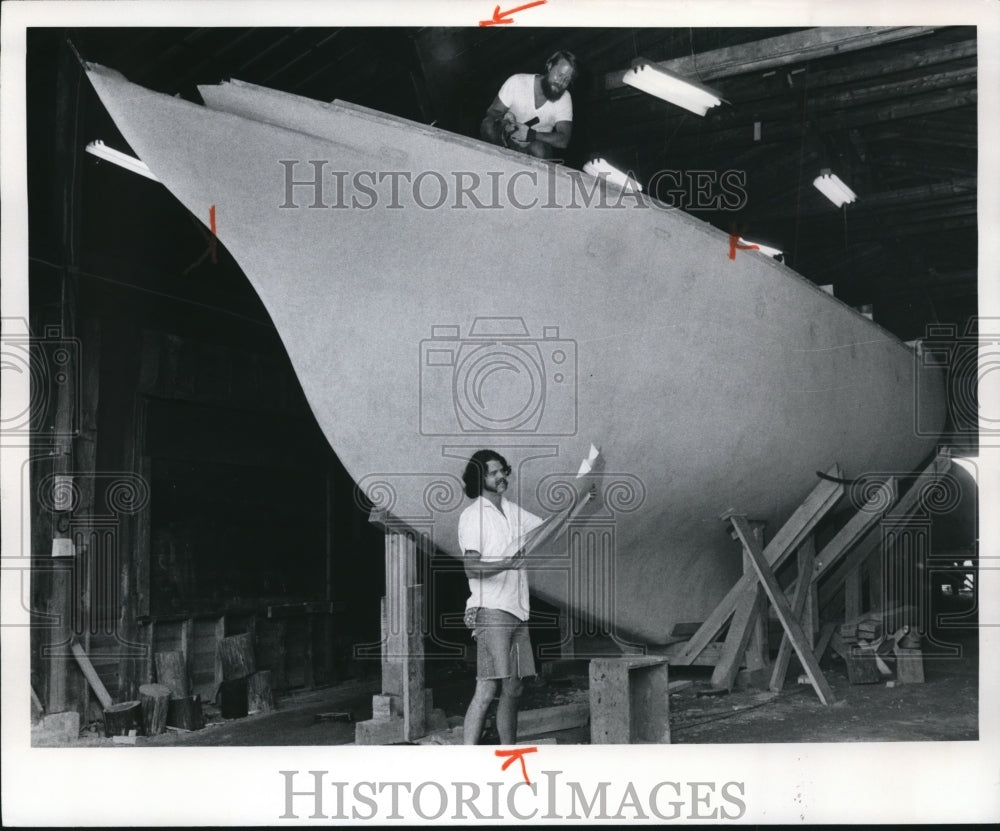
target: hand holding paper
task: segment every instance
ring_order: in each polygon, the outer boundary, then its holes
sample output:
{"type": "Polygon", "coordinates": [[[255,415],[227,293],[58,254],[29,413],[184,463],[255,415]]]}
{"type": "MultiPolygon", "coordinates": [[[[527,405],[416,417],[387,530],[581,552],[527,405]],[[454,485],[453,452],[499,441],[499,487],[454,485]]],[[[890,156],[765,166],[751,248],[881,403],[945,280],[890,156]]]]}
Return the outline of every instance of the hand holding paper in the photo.
{"type": "Polygon", "coordinates": [[[599,450],[592,444],[588,455],[582,462],[576,476],[578,482],[575,494],[567,507],[557,513],[545,518],[539,525],[515,539],[504,552],[504,556],[511,557],[520,550],[526,555],[558,537],[573,519],[579,516],[588,505],[595,505],[598,493],[597,479],[603,472],[604,459],[599,450]]]}

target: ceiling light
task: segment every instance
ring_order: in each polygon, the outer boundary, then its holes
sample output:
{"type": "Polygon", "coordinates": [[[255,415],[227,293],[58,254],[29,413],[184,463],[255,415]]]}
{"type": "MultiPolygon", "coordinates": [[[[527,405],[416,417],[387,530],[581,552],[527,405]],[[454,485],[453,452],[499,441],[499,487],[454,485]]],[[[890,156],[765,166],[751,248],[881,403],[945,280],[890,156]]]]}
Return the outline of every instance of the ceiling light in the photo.
{"type": "Polygon", "coordinates": [[[759,243],[748,241],[741,237],[738,244],[754,248],[767,256],[776,257],[782,256],[783,252],[775,248],[759,243]]]}
{"type": "Polygon", "coordinates": [[[711,108],[719,105],[722,101],[721,97],[713,90],[685,79],[644,59],[638,59],[629,70],[625,72],[623,79],[624,83],[667,101],[702,116],[711,108]]]}
{"type": "Polygon", "coordinates": [[[154,181],[159,181],[157,177],[151,172],[146,164],[139,159],[106,146],[101,140],[95,140],[86,145],[86,151],[102,159],[109,161],[134,173],[141,175],[154,181]]]}
{"type": "Polygon", "coordinates": [[[857,198],[855,193],[835,174],[831,173],[828,169],[824,169],[818,177],[813,182],[814,186],[839,208],[846,203],[853,203],[857,198]]]}
{"type": "Polygon", "coordinates": [[[623,189],[638,192],[643,191],[640,183],[630,176],[611,165],[602,158],[595,158],[585,163],[582,171],[598,178],[605,179],[623,189]]]}

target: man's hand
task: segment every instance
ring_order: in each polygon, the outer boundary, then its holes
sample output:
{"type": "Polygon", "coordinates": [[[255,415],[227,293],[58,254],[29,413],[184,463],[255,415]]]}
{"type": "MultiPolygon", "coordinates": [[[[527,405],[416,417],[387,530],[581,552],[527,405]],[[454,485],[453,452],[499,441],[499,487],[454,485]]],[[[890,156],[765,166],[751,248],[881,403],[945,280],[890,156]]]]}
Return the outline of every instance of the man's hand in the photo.
{"type": "Polygon", "coordinates": [[[528,133],[529,129],[527,125],[515,122],[514,125],[514,129],[507,135],[513,140],[522,143],[526,143],[528,139],[528,133]]]}

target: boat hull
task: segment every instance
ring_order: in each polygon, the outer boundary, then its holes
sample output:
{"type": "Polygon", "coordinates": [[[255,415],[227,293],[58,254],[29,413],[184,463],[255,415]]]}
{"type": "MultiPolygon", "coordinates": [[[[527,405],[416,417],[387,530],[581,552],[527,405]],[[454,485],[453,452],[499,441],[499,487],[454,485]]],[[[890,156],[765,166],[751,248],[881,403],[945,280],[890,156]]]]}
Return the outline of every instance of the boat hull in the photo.
{"type": "Polygon", "coordinates": [[[600,503],[550,549],[557,558],[531,575],[534,594],[578,614],[623,641],[662,643],[675,622],[704,619],[742,571],[741,552],[718,517],[736,510],[777,530],[817,481],[816,472],[837,463],[845,475],[911,471],[932,451],[945,414],[942,378],[921,369],[911,348],[768,256],[731,248],[726,234],[688,215],[609,188],[583,205],[594,179],[496,147],[338,102],[326,104],[237,83],[204,88],[205,107],[146,90],[101,67],[89,68],[90,79],[131,147],[182,203],[207,224],[213,206],[217,233],[242,268],[273,319],[318,422],[344,465],[375,505],[429,536],[442,552],[457,556],[457,519],[466,504],[459,479],[467,456],[480,447],[498,448],[514,466],[510,497],[542,516],[557,511],[591,442],[601,447],[606,466],[600,503]]]}

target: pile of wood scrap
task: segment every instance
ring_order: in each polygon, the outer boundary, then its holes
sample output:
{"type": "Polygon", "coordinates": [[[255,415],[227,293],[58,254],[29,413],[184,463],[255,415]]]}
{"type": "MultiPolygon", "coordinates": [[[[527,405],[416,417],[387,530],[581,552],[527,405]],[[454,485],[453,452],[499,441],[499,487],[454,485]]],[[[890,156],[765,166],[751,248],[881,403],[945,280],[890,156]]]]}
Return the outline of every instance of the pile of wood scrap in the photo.
{"type": "Polygon", "coordinates": [[[845,660],[849,679],[852,684],[876,683],[894,678],[907,683],[923,683],[922,657],[919,635],[907,624],[902,622],[905,616],[903,609],[894,609],[884,612],[875,610],[843,623],[836,630],[831,641],[832,648],[845,660]],[[893,668],[890,663],[895,663],[895,673],[893,668]]]}

